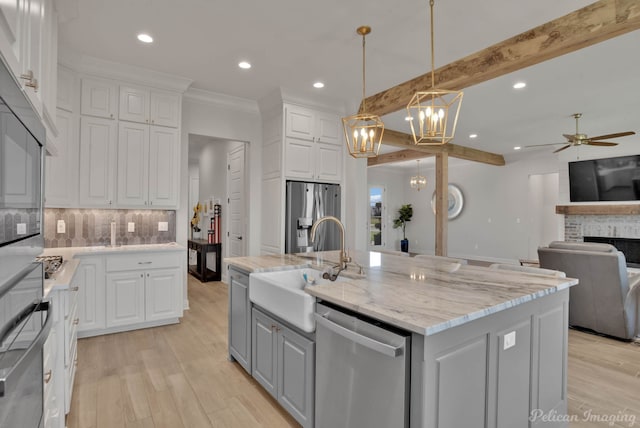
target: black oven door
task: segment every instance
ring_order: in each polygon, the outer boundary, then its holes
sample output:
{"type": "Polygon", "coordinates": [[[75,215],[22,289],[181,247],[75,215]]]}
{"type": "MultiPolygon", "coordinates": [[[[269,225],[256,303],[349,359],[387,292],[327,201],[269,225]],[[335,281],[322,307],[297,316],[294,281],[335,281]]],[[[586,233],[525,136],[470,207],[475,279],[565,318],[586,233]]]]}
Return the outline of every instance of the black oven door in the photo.
{"type": "Polygon", "coordinates": [[[32,263],[0,287],[0,307],[6,308],[0,316],[0,427],[39,427],[42,421],[43,409],[43,346],[50,332],[53,317],[48,302],[42,300],[42,286],[43,276],[41,263],[32,263]]]}

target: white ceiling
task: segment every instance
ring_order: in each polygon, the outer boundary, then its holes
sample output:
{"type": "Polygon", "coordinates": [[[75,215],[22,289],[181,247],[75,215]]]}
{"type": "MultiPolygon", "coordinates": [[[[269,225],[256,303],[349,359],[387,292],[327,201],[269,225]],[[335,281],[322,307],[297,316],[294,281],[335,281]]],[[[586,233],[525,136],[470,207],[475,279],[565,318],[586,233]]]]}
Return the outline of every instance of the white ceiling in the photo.
{"type": "MultiPolygon", "coordinates": [[[[374,31],[367,38],[367,95],[373,94],[426,72],[430,69],[428,50],[428,0],[406,0],[386,2],[362,0],[312,2],[304,0],[238,0],[231,2],[207,0],[60,0],[58,4],[63,19],[59,31],[61,48],[77,53],[155,70],[192,79],[194,88],[257,100],[281,87],[301,96],[329,98],[349,113],[358,106],[361,96],[361,40],[354,30],[361,25],[371,25],[374,31]],[[155,38],[153,45],[145,45],[135,39],[142,30],[155,38]],[[251,70],[239,70],[237,63],[246,59],[254,65],[251,70]],[[311,87],[315,80],[322,80],[327,86],[320,91],[311,87]]],[[[640,43],[640,32],[637,31],[557,59],[466,89],[455,143],[513,156],[513,146],[562,142],[561,133],[574,133],[573,112],[582,112],[581,130],[592,136],[621,131],[640,131],[640,57],[635,54],[640,43]],[[510,87],[517,80],[527,81],[527,88],[517,92],[510,87]],[[480,135],[475,141],[467,139],[470,132],[480,135]]],[[[546,0],[528,1],[496,0],[439,0],[435,2],[436,68],[589,4],[590,0],[546,0]]],[[[388,128],[409,132],[402,111],[383,118],[388,128]]],[[[640,136],[618,139],[623,144],[640,144],[640,136]]],[[[529,150],[517,154],[526,156],[529,150]]]]}

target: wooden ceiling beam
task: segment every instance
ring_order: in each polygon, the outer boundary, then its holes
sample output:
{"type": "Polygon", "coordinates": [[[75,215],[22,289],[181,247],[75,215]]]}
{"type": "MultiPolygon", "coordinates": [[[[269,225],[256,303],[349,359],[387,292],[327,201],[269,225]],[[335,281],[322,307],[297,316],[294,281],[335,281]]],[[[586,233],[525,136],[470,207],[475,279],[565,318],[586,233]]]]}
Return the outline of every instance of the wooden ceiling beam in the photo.
{"type": "MultiPolygon", "coordinates": [[[[632,31],[640,29],[640,2],[636,0],[600,0],[592,4],[468,56],[436,70],[435,75],[436,86],[441,89],[460,90],[566,54],[632,31]]],[[[430,72],[366,98],[367,113],[383,116],[404,109],[415,91],[430,90],[431,74],[430,72]]]]}
{"type": "Polygon", "coordinates": [[[407,150],[402,150],[378,155],[378,157],[368,158],[367,166],[376,166],[385,164],[421,159],[435,155],[430,153],[425,153],[421,151],[406,149],[407,150]]]}
{"type": "Polygon", "coordinates": [[[462,146],[457,145],[450,143],[443,145],[418,146],[414,144],[413,138],[411,135],[388,129],[384,131],[383,144],[406,149],[399,151],[380,155],[376,158],[372,158],[368,159],[368,166],[374,166],[389,163],[417,159],[444,153],[451,157],[484,163],[490,165],[501,166],[505,165],[505,161],[502,155],[462,146]]]}

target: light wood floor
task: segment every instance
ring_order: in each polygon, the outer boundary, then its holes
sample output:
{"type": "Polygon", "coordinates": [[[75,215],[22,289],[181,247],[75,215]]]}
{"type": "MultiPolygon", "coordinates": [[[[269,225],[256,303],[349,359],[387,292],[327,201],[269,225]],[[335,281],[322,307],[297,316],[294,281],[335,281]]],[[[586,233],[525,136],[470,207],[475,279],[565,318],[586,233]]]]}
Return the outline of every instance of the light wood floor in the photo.
{"type": "MultiPolygon", "coordinates": [[[[203,284],[189,276],[189,298],[191,309],[186,312],[181,324],[78,340],[79,361],[71,409],[67,422],[69,428],[163,427],[175,428],[222,427],[233,428],[267,427],[271,428],[299,426],[264,390],[235,363],[227,361],[227,288],[225,284],[214,282],[203,284]]],[[[640,427],[640,348],[638,344],[621,342],[571,330],[569,337],[569,368],[568,379],[569,413],[577,420],[570,427],[640,427]],[[591,414],[619,418],[613,426],[607,421],[588,421],[584,413],[590,410],[591,414]],[[635,417],[635,425],[630,424],[630,417],[635,417]]]]}

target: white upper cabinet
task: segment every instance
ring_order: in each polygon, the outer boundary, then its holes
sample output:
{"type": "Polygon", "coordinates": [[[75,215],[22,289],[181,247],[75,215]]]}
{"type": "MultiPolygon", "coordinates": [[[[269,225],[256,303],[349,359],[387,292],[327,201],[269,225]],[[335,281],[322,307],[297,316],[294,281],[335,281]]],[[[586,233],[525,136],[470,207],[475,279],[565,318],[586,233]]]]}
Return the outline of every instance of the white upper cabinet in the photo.
{"type": "Polygon", "coordinates": [[[22,68],[24,51],[23,47],[24,31],[24,25],[27,10],[24,0],[9,0],[0,2],[0,14],[2,18],[0,21],[0,49],[5,60],[15,76],[19,76],[22,72],[22,68]]]}
{"type": "Polygon", "coordinates": [[[152,91],[150,94],[150,110],[151,124],[156,125],[177,128],[179,124],[180,112],[180,97],[178,94],[165,92],[152,91]]]}
{"type": "Polygon", "coordinates": [[[128,86],[120,86],[119,111],[119,119],[122,120],[141,123],[149,123],[149,90],[128,86]]]}
{"type": "Polygon", "coordinates": [[[178,133],[176,129],[133,123],[121,121],[119,125],[117,195],[117,207],[144,208],[175,208],[177,204],[178,165],[179,145],[178,133]]]}
{"type": "Polygon", "coordinates": [[[118,184],[117,195],[117,200],[118,206],[143,206],[148,204],[148,190],[149,126],[134,123],[124,122],[120,122],[119,127],[118,152],[118,171],[117,178],[118,184]]]}
{"type": "Polygon", "coordinates": [[[118,88],[115,82],[107,80],[91,78],[83,78],[81,90],[81,114],[86,115],[100,117],[114,120],[117,116],[117,108],[118,88]]]}
{"type": "Polygon", "coordinates": [[[178,127],[180,110],[180,96],[175,93],[158,91],[140,87],[130,86],[120,86],[120,108],[119,119],[121,120],[170,127],[178,127]]]}
{"type": "Polygon", "coordinates": [[[2,0],[0,4],[0,52],[6,63],[36,111],[46,122],[50,132],[55,129],[55,105],[57,53],[57,17],[54,6],[54,0],[2,0]]]}
{"type": "Polygon", "coordinates": [[[170,208],[175,208],[178,204],[178,188],[179,174],[178,170],[179,144],[179,136],[178,131],[174,129],[151,126],[150,131],[149,162],[149,203],[152,207],[157,208],[165,207],[170,208]]]}
{"type": "Polygon", "coordinates": [[[317,111],[297,106],[287,105],[285,109],[285,177],[289,178],[328,182],[340,182],[342,178],[343,149],[341,135],[340,121],[337,115],[317,111]]]}
{"type": "Polygon", "coordinates": [[[116,171],[116,163],[117,129],[116,122],[108,119],[85,117],[81,117],[80,157],[80,192],[79,201],[81,207],[97,207],[108,208],[113,206],[116,171]]]}
{"type": "Polygon", "coordinates": [[[77,133],[78,125],[77,117],[66,111],[58,109],[57,114],[57,125],[59,134],[57,144],[58,152],[57,156],[50,156],[46,157],[45,180],[45,207],[49,208],[54,207],[76,207],[78,202],[78,166],[79,162],[78,139],[77,133]]]}
{"type": "Polygon", "coordinates": [[[57,94],[57,108],[70,112],[74,112],[75,108],[76,108],[75,93],[76,78],[74,73],[65,67],[59,66],[57,74],[58,87],[57,94]]]}

